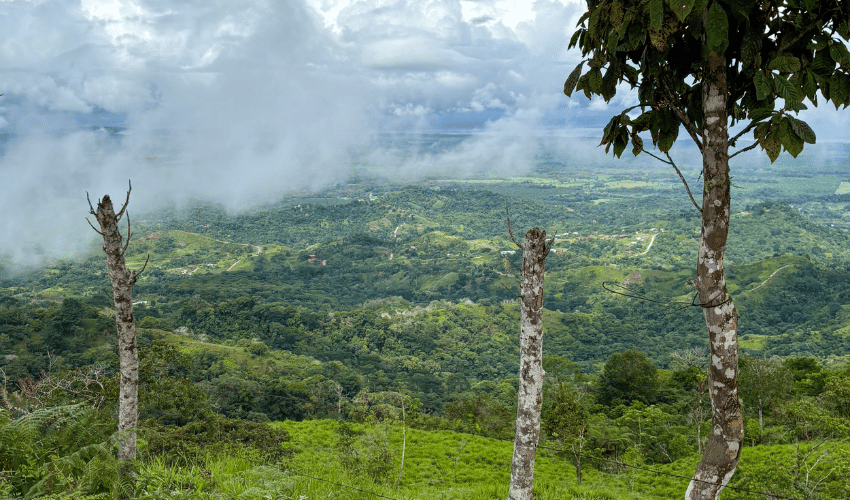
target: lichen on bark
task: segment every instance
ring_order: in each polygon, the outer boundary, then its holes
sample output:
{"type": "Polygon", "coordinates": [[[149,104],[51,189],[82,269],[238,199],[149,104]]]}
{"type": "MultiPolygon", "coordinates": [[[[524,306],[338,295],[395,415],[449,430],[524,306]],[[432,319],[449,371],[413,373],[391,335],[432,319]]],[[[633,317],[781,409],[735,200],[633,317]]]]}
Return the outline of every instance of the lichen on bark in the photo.
{"type": "Polygon", "coordinates": [[[130,461],[136,458],[136,429],[138,425],[138,373],[139,367],[132,297],[132,288],[148,263],[136,272],[127,269],[124,257],[130,238],[130,222],[127,214],[127,232],[126,239],[121,235],[118,224],[125,213],[132,187],[130,185],[127,192],[127,199],[120,210],[116,215],[112,201],[108,194],[98,201],[96,210],[89,199],[90,214],[94,215],[101,229],[91,226],[103,239],[103,249],[106,254],[113,295],[118,342],[119,364],[118,452],[116,457],[123,463],[121,467],[125,475],[132,476],[130,461]]]}
{"type": "Polygon", "coordinates": [[[545,259],[551,247],[552,241],[547,242],[545,231],[534,228],[527,232],[523,247],[523,258],[520,299],[521,305],[520,338],[520,361],[516,431],[509,492],[509,500],[530,500],[532,496],[534,465],[540,430],[540,417],[544,372],[542,365],[543,322],[542,318],[543,288],[545,269],[545,259]]]}

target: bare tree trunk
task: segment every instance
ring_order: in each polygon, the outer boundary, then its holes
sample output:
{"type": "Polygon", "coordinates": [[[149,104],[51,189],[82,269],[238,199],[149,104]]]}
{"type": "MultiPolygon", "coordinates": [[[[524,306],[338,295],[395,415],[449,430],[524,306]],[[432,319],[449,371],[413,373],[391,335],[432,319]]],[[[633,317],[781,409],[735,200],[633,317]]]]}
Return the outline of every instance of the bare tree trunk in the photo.
{"type": "Polygon", "coordinates": [[[119,449],[117,458],[124,463],[121,468],[128,478],[133,478],[132,462],[136,456],[136,430],[138,423],[138,372],[139,368],[132,300],[131,296],[132,288],[144,268],[138,271],[130,271],[126,268],[124,254],[130,241],[129,214],[127,219],[128,231],[124,242],[118,227],[118,223],[125,212],[129,200],[131,185],[128,189],[126,200],[120,211],[116,215],[111,198],[107,194],[98,202],[96,211],[89,200],[90,213],[95,216],[100,226],[100,230],[93,227],[103,238],[103,249],[106,253],[113,294],[118,341],[120,379],[119,387],[118,434],[119,449]]]}
{"type": "Polygon", "coordinates": [[[543,285],[545,269],[545,259],[551,247],[552,241],[547,243],[545,231],[534,228],[527,232],[523,249],[523,260],[521,286],[521,316],[520,361],[516,433],[509,491],[509,500],[531,500],[532,494],[534,465],[540,430],[540,417],[544,372],[542,365],[542,317],[543,285]]]}
{"type": "Polygon", "coordinates": [[[738,341],[737,336],[738,318],[736,310],[726,287],[723,263],[730,219],[730,186],[728,162],[728,153],[726,60],[724,56],[709,51],[703,82],[704,131],[703,136],[703,164],[704,186],[702,209],[702,224],[696,273],[696,287],[708,329],[710,342],[709,393],[712,406],[712,431],[708,438],[702,458],[684,496],[689,500],[715,500],[735,472],[743,439],[743,424],[738,392],[738,341]]]}

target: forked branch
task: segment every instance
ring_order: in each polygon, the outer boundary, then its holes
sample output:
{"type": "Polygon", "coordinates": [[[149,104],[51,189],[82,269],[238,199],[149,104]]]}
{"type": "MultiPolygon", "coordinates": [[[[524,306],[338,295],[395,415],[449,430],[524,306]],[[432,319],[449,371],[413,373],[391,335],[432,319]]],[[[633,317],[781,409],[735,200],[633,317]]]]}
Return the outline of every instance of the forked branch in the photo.
{"type": "MultiPolygon", "coordinates": [[[[125,202],[120,210],[116,215],[116,222],[120,220],[124,213],[128,205],[129,201],[130,193],[132,189],[131,181],[128,179],[128,189],[126,197],[125,202]]],[[[128,241],[129,239],[129,233],[128,235],[128,241]]]]}
{"type": "Polygon", "coordinates": [[[514,236],[512,232],[511,224],[509,216],[509,212],[507,208],[506,209],[506,215],[507,223],[509,234],[512,240],[518,248],[522,249],[523,247],[514,236]]]}

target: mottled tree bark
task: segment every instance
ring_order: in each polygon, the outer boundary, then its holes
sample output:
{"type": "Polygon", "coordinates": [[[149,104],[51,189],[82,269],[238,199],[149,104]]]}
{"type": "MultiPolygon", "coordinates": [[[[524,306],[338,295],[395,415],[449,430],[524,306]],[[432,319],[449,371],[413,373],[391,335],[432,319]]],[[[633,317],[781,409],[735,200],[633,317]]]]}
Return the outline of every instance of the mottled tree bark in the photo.
{"type": "Polygon", "coordinates": [[[101,230],[91,227],[103,237],[103,249],[106,253],[113,294],[118,341],[120,383],[119,387],[118,432],[119,449],[117,458],[124,463],[121,468],[129,477],[133,474],[130,462],[136,458],[136,430],[138,423],[138,373],[139,367],[132,299],[131,296],[132,288],[144,268],[138,271],[131,271],[126,268],[124,256],[130,238],[128,217],[128,231],[125,243],[117,225],[127,209],[131,187],[127,191],[127,198],[120,211],[116,215],[111,198],[107,194],[98,202],[96,211],[89,200],[90,211],[99,224],[101,230]]]}
{"type": "Polygon", "coordinates": [[[715,500],[736,471],[743,437],[743,424],[738,392],[738,315],[726,287],[723,263],[730,219],[730,187],[728,153],[726,60],[724,56],[709,51],[703,82],[703,106],[705,123],[703,129],[703,167],[704,185],[701,229],[695,283],[709,333],[710,346],[709,393],[712,406],[712,428],[701,460],[684,496],[689,500],[715,500]]]}
{"type": "Polygon", "coordinates": [[[545,259],[551,247],[551,241],[547,243],[545,231],[534,228],[527,232],[524,244],[520,300],[521,304],[520,361],[516,431],[509,492],[509,500],[530,500],[532,496],[534,465],[540,430],[540,413],[542,398],[543,381],[545,373],[542,366],[542,312],[545,259]]]}

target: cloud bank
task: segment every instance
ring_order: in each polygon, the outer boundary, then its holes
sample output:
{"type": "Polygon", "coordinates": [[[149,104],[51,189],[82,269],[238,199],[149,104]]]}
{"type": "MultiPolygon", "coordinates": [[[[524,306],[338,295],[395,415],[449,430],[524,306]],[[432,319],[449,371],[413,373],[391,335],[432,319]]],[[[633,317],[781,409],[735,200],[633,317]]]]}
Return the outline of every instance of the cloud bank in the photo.
{"type": "MultiPolygon", "coordinates": [[[[584,6],[580,0],[538,0],[534,3],[505,0],[243,0],[6,0],[0,10],[0,62],[0,187],[0,254],[21,262],[74,254],[92,245],[93,235],[84,220],[86,191],[94,197],[124,193],[128,178],[135,184],[130,210],[140,211],[197,198],[223,202],[237,210],[293,192],[311,192],[346,180],[353,174],[349,155],[377,143],[383,133],[473,133],[449,151],[427,152],[374,147],[363,157],[373,169],[390,178],[403,180],[438,174],[474,175],[522,172],[528,168],[543,135],[550,144],[568,136],[598,135],[612,112],[630,104],[635,97],[624,91],[609,104],[561,94],[562,82],[581,56],[565,49],[584,6]]],[[[817,115],[832,131],[848,125],[847,113],[817,115]]]]}

